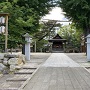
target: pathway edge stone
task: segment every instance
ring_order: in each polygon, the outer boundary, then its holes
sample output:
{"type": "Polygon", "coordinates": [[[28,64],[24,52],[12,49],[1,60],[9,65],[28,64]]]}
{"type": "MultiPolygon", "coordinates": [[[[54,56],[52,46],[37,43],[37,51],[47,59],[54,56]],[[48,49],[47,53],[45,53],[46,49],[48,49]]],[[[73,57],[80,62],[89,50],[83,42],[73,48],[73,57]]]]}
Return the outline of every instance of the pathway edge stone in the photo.
{"type": "Polygon", "coordinates": [[[38,66],[38,67],[32,74],[21,86],[18,90],[23,90],[23,89],[32,78],[38,70],[39,69],[41,65],[38,66]]]}

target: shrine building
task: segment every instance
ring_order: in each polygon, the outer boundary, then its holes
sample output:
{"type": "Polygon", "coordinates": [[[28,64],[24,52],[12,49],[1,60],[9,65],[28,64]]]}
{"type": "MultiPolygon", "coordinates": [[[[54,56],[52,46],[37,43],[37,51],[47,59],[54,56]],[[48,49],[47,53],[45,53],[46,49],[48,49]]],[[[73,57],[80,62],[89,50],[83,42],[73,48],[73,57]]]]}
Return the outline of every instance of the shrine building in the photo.
{"type": "Polygon", "coordinates": [[[58,52],[56,53],[63,52],[64,52],[66,43],[66,39],[63,39],[63,38],[59,36],[59,34],[56,35],[56,36],[51,39],[48,40],[50,44],[50,50],[49,51],[54,53],[58,52]]]}

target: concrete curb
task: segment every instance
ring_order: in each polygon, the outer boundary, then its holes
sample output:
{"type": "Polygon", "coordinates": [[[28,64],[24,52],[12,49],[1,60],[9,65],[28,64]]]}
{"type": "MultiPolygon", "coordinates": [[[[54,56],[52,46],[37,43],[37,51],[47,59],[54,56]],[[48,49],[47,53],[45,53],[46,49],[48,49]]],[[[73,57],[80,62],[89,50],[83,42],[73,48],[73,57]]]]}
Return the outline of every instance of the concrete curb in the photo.
{"type": "Polygon", "coordinates": [[[39,65],[39,66],[32,74],[21,86],[18,90],[23,90],[23,89],[32,78],[38,70],[39,69],[41,65],[39,65]]]}
{"type": "Polygon", "coordinates": [[[86,68],[87,67],[83,67],[86,71],[90,73],[87,68],[86,70],[86,68]]]}
{"type": "Polygon", "coordinates": [[[85,69],[86,71],[90,73],[88,70],[87,68],[86,70],[86,67],[79,64],[80,66],[81,67],[85,69]]]}

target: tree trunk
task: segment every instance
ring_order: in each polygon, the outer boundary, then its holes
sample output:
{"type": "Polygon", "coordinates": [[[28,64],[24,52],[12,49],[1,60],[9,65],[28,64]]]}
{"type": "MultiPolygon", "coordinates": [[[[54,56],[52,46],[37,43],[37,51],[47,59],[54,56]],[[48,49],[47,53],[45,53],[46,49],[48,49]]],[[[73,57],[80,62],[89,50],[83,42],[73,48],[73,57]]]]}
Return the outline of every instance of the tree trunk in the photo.
{"type": "Polygon", "coordinates": [[[87,28],[87,35],[90,34],[90,28],[87,28]]]}

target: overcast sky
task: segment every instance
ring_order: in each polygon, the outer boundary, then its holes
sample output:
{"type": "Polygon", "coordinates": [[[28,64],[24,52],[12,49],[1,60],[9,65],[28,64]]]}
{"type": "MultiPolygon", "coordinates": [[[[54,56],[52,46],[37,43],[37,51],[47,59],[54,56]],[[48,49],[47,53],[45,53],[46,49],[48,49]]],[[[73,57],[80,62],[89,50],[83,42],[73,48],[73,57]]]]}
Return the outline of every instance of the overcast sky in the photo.
{"type": "MultiPolygon", "coordinates": [[[[67,20],[63,14],[64,13],[61,8],[57,7],[53,8],[55,9],[51,9],[53,10],[48,13],[50,14],[48,14],[41,19],[44,19],[57,20],[66,21],[67,20]]],[[[65,24],[65,25],[69,23],[67,22],[62,23],[65,24]]]]}

